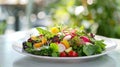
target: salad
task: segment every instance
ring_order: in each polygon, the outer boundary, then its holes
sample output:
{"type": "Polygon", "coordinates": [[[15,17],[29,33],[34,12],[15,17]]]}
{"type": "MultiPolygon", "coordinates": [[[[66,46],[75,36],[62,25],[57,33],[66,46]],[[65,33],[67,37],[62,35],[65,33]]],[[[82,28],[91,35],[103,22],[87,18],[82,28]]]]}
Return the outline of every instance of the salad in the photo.
{"type": "Polygon", "coordinates": [[[72,28],[68,27],[62,27],[56,26],[51,28],[46,30],[47,29],[43,29],[39,27],[36,28],[36,29],[39,33],[39,35],[37,36],[29,36],[31,37],[26,40],[28,41],[23,42],[23,50],[28,53],[30,53],[36,55],[42,56],[57,57],[75,57],[88,56],[102,53],[105,49],[105,45],[104,42],[103,44],[104,40],[97,40],[93,37],[95,37],[95,35],[91,33],[86,33],[84,29],[84,27],[79,27],[81,28],[76,27],[72,28]]]}

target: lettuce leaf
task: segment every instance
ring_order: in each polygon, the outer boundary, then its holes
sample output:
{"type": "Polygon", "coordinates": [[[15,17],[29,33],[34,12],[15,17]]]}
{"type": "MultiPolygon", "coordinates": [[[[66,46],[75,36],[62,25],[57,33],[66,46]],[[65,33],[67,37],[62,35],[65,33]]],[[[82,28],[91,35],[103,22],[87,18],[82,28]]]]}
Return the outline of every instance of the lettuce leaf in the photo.
{"type": "Polygon", "coordinates": [[[53,49],[53,52],[58,52],[59,47],[58,46],[56,43],[51,43],[50,46],[51,49],[53,49]]]}
{"type": "Polygon", "coordinates": [[[105,50],[105,46],[106,46],[103,42],[103,40],[99,40],[98,42],[98,40],[93,43],[95,44],[89,45],[84,45],[83,47],[83,51],[87,56],[97,54],[103,53],[101,52],[105,50]]]}
{"type": "Polygon", "coordinates": [[[53,34],[47,30],[45,30],[39,27],[36,28],[39,33],[40,34],[44,35],[46,38],[50,38],[54,36],[54,34],[53,34]]]}
{"type": "Polygon", "coordinates": [[[31,42],[26,42],[26,45],[30,48],[32,48],[33,47],[31,42]]]}
{"type": "Polygon", "coordinates": [[[97,45],[103,50],[105,50],[105,46],[106,46],[103,42],[105,41],[103,40],[97,40],[96,42],[95,40],[95,45],[97,45]]]}
{"type": "Polygon", "coordinates": [[[83,47],[83,51],[87,56],[92,55],[94,54],[96,49],[94,49],[94,45],[84,45],[83,47]]]}

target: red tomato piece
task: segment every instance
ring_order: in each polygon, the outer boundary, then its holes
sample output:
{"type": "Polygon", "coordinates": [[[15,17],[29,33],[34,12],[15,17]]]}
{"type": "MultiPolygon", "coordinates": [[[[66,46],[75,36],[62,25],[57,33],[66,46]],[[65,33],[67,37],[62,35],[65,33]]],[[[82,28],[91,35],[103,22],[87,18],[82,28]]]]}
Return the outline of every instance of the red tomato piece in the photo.
{"type": "Polygon", "coordinates": [[[74,51],[70,51],[68,54],[69,57],[78,57],[78,53],[74,51]]]}
{"type": "Polygon", "coordinates": [[[60,55],[60,57],[67,57],[67,56],[66,52],[61,52],[60,55]]]}

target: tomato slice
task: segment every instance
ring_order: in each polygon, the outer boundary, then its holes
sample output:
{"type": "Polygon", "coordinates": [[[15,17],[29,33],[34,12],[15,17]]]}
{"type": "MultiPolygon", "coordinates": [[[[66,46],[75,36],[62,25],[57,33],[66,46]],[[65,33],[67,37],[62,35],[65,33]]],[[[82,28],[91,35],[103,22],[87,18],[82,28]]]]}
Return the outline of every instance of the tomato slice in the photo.
{"type": "Polygon", "coordinates": [[[67,57],[67,56],[66,52],[61,52],[60,55],[60,57],[67,57]]]}
{"type": "Polygon", "coordinates": [[[78,53],[74,51],[70,51],[68,54],[69,57],[78,57],[78,53]]]}

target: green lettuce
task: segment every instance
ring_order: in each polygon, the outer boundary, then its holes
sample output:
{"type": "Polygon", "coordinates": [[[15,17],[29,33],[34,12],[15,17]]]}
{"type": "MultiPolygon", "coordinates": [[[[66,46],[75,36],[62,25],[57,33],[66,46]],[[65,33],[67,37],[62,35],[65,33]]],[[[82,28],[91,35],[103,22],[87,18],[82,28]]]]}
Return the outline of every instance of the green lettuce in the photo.
{"type": "Polygon", "coordinates": [[[38,27],[36,28],[40,35],[41,34],[45,36],[45,37],[49,39],[50,38],[54,36],[55,35],[50,32],[39,27],[38,27]]]}
{"type": "Polygon", "coordinates": [[[59,47],[58,46],[56,43],[51,43],[50,46],[51,49],[53,49],[53,52],[58,52],[59,47]]]}

